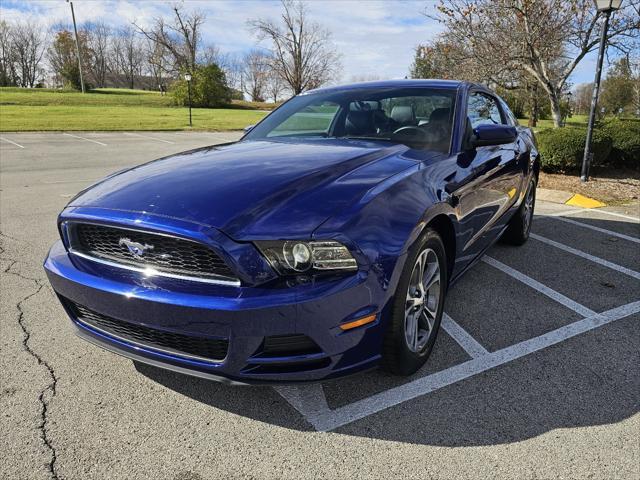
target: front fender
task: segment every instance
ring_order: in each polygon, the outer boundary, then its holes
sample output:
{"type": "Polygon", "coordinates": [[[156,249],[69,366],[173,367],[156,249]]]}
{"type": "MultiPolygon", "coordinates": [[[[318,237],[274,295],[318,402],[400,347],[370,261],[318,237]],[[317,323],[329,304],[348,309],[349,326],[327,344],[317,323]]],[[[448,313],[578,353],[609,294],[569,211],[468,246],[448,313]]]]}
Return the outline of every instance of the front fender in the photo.
{"type": "Polygon", "coordinates": [[[389,178],[370,190],[360,200],[322,224],[313,234],[314,238],[333,238],[342,234],[349,238],[369,261],[372,270],[380,277],[380,281],[391,291],[395,291],[395,286],[402,270],[407,252],[431,220],[439,215],[455,215],[454,209],[446,199],[432,170],[419,164],[411,168],[389,178]]]}

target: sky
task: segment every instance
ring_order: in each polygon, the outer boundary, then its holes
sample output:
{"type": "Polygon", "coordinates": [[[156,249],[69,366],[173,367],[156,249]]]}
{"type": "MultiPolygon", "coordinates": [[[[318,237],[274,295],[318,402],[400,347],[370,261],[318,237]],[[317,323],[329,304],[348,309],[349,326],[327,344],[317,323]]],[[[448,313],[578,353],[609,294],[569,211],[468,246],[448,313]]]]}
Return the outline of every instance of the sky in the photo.
{"type": "MultiPolygon", "coordinates": [[[[403,78],[408,74],[416,46],[434,37],[440,30],[440,24],[424,15],[425,11],[434,12],[436,0],[311,0],[307,2],[311,18],[332,32],[334,45],[342,55],[342,71],[338,83],[377,77],[382,79],[403,78]]],[[[277,18],[281,11],[280,1],[276,0],[184,0],[187,9],[197,9],[205,13],[206,19],[203,31],[203,39],[206,44],[215,44],[224,53],[241,54],[258,46],[268,47],[266,43],[260,44],[247,27],[247,21],[256,18],[277,18]]],[[[73,3],[77,22],[100,21],[118,26],[133,22],[143,26],[150,24],[152,18],[162,15],[169,16],[172,2],[145,0],[75,0],[73,3]]],[[[70,22],[70,7],[64,0],[0,0],[0,19],[32,18],[46,26],[70,22]]],[[[570,81],[576,84],[592,81],[595,68],[595,55],[591,54],[580,63],[570,81]]]]}

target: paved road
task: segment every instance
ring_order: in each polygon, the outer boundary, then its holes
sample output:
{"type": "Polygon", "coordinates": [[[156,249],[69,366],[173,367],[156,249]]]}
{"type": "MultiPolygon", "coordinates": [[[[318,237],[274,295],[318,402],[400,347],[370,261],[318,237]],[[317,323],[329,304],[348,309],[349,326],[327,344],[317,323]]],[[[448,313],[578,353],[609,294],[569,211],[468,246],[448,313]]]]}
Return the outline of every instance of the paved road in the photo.
{"type": "Polygon", "coordinates": [[[301,387],[230,387],[134,364],[83,342],[72,335],[69,322],[46,282],[41,262],[56,236],[55,217],[72,194],[110,172],[177,151],[234,139],[234,134],[156,133],[0,134],[1,186],[2,280],[0,363],[0,472],[8,479],[102,479],[107,478],[196,480],[226,478],[640,478],[640,384],[640,242],[639,207],[584,211],[553,204],[538,204],[533,238],[521,249],[498,245],[453,288],[445,309],[448,315],[429,364],[411,379],[398,379],[376,371],[342,380],[301,387]]]}

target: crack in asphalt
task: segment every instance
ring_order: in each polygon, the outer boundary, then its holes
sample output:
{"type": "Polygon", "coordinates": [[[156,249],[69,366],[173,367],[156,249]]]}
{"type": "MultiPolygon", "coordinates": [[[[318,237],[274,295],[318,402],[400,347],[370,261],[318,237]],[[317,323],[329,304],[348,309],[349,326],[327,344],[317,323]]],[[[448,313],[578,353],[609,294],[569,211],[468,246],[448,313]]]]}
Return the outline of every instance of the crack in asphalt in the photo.
{"type": "MultiPolygon", "coordinates": [[[[40,415],[40,421],[38,428],[42,440],[46,448],[50,451],[51,457],[47,465],[51,478],[55,480],[59,479],[56,469],[57,453],[55,448],[52,444],[48,434],[47,426],[48,422],[48,409],[51,401],[56,394],[57,383],[58,379],[53,368],[42,356],[32,349],[29,343],[31,337],[31,333],[25,321],[25,314],[22,306],[29,300],[37,295],[45,288],[45,284],[39,279],[25,276],[11,269],[19,263],[17,260],[3,256],[1,259],[10,262],[8,266],[4,269],[3,273],[16,276],[23,279],[34,283],[36,287],[34,291],[25,296],[15,304],[18,313],[17,322],[23,332],[22,349],[35,358],[38,364],[44,366],[50,379],[49,383],[39,394],[38,399],[41,406],[40,415]]],[[[0,236],[16,241],[16,239],[0,232],[0,236]]],[[[4,246],[0,246],[0,255],[4,254],[6,250],[4,246]]]]}

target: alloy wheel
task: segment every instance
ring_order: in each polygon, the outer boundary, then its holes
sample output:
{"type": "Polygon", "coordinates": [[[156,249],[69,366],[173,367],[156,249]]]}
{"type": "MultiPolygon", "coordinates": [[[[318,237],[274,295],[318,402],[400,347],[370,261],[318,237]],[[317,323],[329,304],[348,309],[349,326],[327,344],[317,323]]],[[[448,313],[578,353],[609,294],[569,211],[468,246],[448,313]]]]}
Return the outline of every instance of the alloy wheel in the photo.
{"type": "Polygon", "coordinates": [[[524,227],[524,232],[528,232],[530,228],[531,224],[534,207],[535,190],[533,182],[529,186],[526,197],[524,201],[523,219],[524,227]]]}
{"type": "Polygon", "coordinates": [[[421,252],[416,260],[410,279],[405,306],[405,340],[408,347],[413,353],[421,353],[435,331],[434,327],[440,304],[441,288],[441,276],[438,258],[434,250],[427,248],[421,252]]]}

